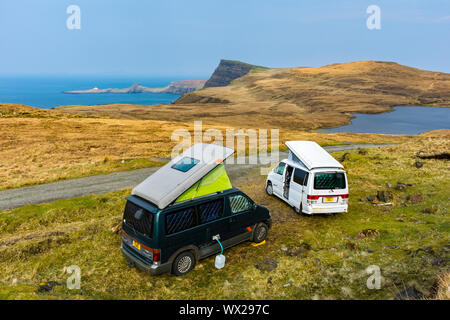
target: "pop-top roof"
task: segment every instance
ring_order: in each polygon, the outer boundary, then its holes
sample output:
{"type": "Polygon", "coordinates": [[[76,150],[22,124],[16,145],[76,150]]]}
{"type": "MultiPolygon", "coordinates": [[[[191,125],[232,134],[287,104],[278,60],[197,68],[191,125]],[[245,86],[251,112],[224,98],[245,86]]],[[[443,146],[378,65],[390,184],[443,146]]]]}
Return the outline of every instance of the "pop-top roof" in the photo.
{"type": "Polygon", "coordinates": [[[290,150],[304,165],[309,170],[317,168],[344,168],[342,164],[341,164],[334,158],[324,149],[315,142],[311,141],[289,141],[285,144],[290,150]]]}
{"type": "Polygon", "coordinates": [[[180,155],[176,157],[145,180],[132,190],[132,194],[140,197],[156,205],[159,209],[163,209],[169,205],[187,190],[234,153],[234,150],[226,147],[214,144],[205,144],[201,143],[193,146],[180,155]]]}

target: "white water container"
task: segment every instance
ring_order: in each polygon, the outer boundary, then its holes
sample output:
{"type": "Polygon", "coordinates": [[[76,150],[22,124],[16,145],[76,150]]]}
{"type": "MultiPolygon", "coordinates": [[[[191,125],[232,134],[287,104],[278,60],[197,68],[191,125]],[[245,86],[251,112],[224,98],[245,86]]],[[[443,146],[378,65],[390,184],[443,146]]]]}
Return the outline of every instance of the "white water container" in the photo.
{"type": "Polygon", "coordinates": [[[221,255],[217,255],[215,259],[215,267],[218,269],[222,269],[225,265],[225,261],[226,259],[224,255],[220,254],[221,255]]]}

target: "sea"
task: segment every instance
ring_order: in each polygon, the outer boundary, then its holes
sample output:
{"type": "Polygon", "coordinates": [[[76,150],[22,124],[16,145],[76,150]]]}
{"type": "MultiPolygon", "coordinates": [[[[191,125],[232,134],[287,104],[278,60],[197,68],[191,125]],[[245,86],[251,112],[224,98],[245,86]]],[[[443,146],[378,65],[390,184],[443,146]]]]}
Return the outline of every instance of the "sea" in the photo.
{"type": "Polygon", "coordinates": [[[149,105],[164,104],[169,104],[178,99],[181,95],[165,93],[141,93],[119,94],[110,93],[96,94],[67,94],[63,91],[84,90],[91,89],[97,87],[101,89],[110,88],[127,88],[137,83],[147,87],[158,88],[167,86],[173,81],[196,79],[198,77],[185,77],[181,78],[173,77],[147,77],[115,77],[111,76],[101,77],[74,76],[70,77],[54,76],[43,77],[41,76],[20,76],[10,77],[2,76],[0,79],[0,103],[7,103],[22,104],[34,107],[48,109],[59,106],[68,105],[98,105],[115,103],[149,105]]]}

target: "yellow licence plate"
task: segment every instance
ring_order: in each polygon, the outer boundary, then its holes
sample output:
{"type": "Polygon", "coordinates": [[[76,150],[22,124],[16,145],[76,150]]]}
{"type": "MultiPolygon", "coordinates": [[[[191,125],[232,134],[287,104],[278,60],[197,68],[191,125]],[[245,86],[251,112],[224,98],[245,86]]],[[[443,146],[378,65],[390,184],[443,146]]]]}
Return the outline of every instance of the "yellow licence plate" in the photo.
{"type": "Polygon", "coordinates": [[[336,197],[325,197],[324,200],[324,202],[336,202],[336,197]]]}
{"type": "Polygon", "coordinates": [[[133,240],[133,245],[136,249],[140,250],[141,248],[140,242],[139,244],[138,242],[133,240]]]}

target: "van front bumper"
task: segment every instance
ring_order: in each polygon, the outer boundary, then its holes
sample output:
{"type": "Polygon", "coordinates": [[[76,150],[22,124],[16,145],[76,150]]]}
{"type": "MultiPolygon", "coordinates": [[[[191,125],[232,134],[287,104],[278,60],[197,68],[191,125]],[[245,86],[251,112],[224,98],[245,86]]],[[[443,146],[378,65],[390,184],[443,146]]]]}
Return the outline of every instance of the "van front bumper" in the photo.
{"type": "Polygon", "coordinates": [[[170,273],[172,268],[172,264],[168,262],[169,263],[159,264],[148,264],[146,263],[136,256],[126,248],[125,248],[122,243],[121,248],[122,254],[124,255],[126,259],[139,269],[151,275],[159,275],[165,273],[170,273]]]}
{"type": "Polygon", "coordinates": [[[308,215],[317,214],[339,213],[340,213],[349,211],[348,210],[348,204],[345,204],[333,206],[323,206],[317,205],[311,204],[313,205],[308,205],[303,207],[302,209],[305,214],[310,214],[308,215]]]}

